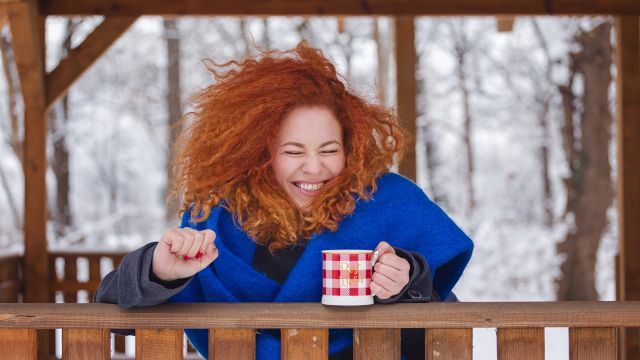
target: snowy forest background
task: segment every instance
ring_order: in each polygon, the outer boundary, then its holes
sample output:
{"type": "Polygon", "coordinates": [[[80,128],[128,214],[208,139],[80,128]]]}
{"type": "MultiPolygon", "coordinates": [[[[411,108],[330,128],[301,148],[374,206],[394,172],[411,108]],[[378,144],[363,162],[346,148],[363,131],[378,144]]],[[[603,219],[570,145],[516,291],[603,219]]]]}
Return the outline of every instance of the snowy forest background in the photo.
{"type": "MultiPolygon", "coordinates": [[[[416,18],[417,77],[418,83],[417,183],[472,237],[476,246],[473,259],[454,291],[463,301],[610,300],[615,299],[614,258],[617,251],[617,220],[615,204],[615,72],[613,27],[611,18],[518,17],[511,32],[498,32],[494,17],[416,18]]],[[[394,106],[395,77],[393,24],[391,18],[273,17],[266,18],[190,17],[171,19],[143,16],[85,74],[50,112],[48,155],[50,167],[47,175],[50,215],[48,236],[50,249],[77,247],[93,249],[112,248],[132,249],[150,241],[157,241],[166,228],[177,224],[174,205],[166,206],[167,156],[171,135],[168,126],[189,108],[188,95],[214,81],[202,61],[209,58],[218,63],[255,54],[256,47],[290,49],[304,38],[330,56],[351,87],[371,100],[394,106]]],[[[1,39],[4,76],[0,76],[0,186],[0,253],[22,252],[23,177],[21,167],[22,103],[10,46],[11,36],[6,28],[1,39]]],[[[47,71],[52,70],[67,50],[79,44],[101,20],[101,16],[84,18],[52,18],[47,21],[47,71]]]]}

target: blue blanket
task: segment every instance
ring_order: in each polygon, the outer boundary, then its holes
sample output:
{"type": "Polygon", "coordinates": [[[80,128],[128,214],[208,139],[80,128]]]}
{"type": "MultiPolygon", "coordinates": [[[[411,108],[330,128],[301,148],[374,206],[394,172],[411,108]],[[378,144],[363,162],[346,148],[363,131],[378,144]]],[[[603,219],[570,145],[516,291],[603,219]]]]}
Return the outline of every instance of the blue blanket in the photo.
{"type": "MultiPolygon", "coordinates": [[[[322,294],[322,249],[374,249],[379,242],[384,240],[394,246],[422,254],[430,266],[434,289],[442,299],[447,298],[471,257],[473,243],[439,207],[429,200],[417,185],[400,175],[389,173],[378,178],[378,188],[370,201],[358,201],[354,212],[340,223],[337,232],[324,231],[309,240],[301,256],[281,286],[253,268],[252,263],[256,244],[240,229],[236,227],[229,212],[220,207],[214,208],[205,222],[193,224],[187,211],[183,215],[181,227],[189,227],[197,230],[212,229],[218,234],[215,243],[219,251],[219,257],[208,267],[199,272],[180,293],[171,298],[171,302],[320,302],[322,294]]],[[[256,338],[256,356],[257,360],[280,359],[280,340],[267,333],[259,333],[256,338]]],[[[339,351],[350,345],[352,340],[351,330],[330,330],[329,354],[339,351]]],[[[192,344],[204,357],[208,358],[208,339],[207,330],[184,330],[192,344]]]]}

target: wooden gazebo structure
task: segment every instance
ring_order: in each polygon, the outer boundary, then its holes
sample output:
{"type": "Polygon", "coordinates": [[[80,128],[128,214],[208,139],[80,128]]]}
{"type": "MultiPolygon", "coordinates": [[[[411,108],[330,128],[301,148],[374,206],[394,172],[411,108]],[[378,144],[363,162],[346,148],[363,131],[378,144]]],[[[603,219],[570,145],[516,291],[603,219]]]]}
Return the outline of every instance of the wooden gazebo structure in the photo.
{"type": "MultiPolygon", "coordinates": [[[[333,1],[309,0],[219,1],[203,0],[179,1],[116,0],[0,0],[0,29],[8,23],[13,35],[13,45],[24,102],[24,174],[25,182],[24,251],[22,285],[24,303],[45,303],[51,300],[51,267],[45,228],[47,216],[45,177],[46,166],[47,111],[103,52],[141,15],[300,15],[395,16],[398,71],[397,99],[399,115],[407,129],[415,133],[416,103],[414,30],[413,17],[421,15],[494,15],[498,16],[531,15],[607,14],[616,16],[618,87],[617,121],[618,175],[617,189],[620,230],[617,298],[621,301],[640,301],[640,261],[634,261],[640,250],[640,0],[353,0],[333,1]],[[44,20],[51,15],[105,15],[104,21],[50,73],[44,71],[44,20]]],[[[153,327],[207,327],[200,321],[176,320],[168,325],[148,320],[144,313],[124,317],[115,310],[105,310],[113,321],[102,321],[77,308],[61,313],[76,318],[76,322],[66,322],[52,305],[29,306],[25,304],[0,308],[0,348],[7,349],[6,345],[28,344],[27,349],[33,349],[35,330],[58,327],[99,328],[96,332],[69,332],[64,344],[74,344],[83,349],[95,349],[105,344],[97,341],[76,342],[94,336],[102,339],[107,328],[128,326],[153,327]],[[26,333],[4,333],[3,328],[27,328],[26,333]],[[24,321],[30,314],[34,314],[36,321],[24,321]]],[[[486,326],[511,327],[561,326],[592,327],[640,327],[640,303],[615,306],[592,304],[581,307],[587,320],[560,315],[561,309],[569,313],[572,305],[562,305],[558,308],[531,305],[531,318],[515,316],[511,322],[507,315],[519,313],[519,308],[510,305],[502,308],[508,314],[501,318],[500,308],[478,305],[467,310],[472,314],[467,322],[450,319],[457,311],[445,307],[439,316],[436,311],[428,312],[432,318],[419,315],[410,319],[416,327],[468,328],[482,325],[483,310],[487,318],[486,326]],[[557,321],[551,320],[554,313],[559,317],[557,321]],[[612,315],[604,316],[609,309],[612,315]]],[[[326,321],[313,321],[302,325],[293,317],[284,315],[283,326],[278,326],[278,319],[272,317],[262,322],[225,317],[227,324],[210,314],[222,315],[214,310],[206,317],[211,327],[347,327],[350,317],[329,316],[326,321]]],[[[508,358],[510,354],[520,359],[538,357],[529,345],[539,343],[539,332],[520,331],[499,333],[499,341],[522,348],[499,353],[508,358]]],[[[598,358],[596,354],[611,354],[611,342],[615,335],[608,331],[572,332],[572,345],[601,350],[583,353],[598,358]]],[[[390,315],[377,322],[373,316],[350,323],[353,327],[384,328],[382,333],[375,329],[362,330],[358,335],[364,345],[371,341],[384,343],[386,331],[403,326],[390,315]]],[[[428,332],[427,340],[451,348],[468,343],[469,332],[449,329],[443,332],[428,332]]],[[[640,358],[638,329],[627,329],[620,338],[628,359],[640,358]]],[[[406,175],[415,177],[415,143],[410,143],[405,161],[399,170],[406,175]]],[[[247,332],[219,329],[210,333],[224,334],[229,339],[247,339],[247,332]]],[[[367,351],[363,344],[362,354],[370,354],[371,358],[387,358],[384,351],[376,354],[367,351]]],[[[237,343],[216,340],[209,343],[236,345],[221,349],[240,349],[237,343]]],[[[150,346],[163,337],[149,335],[144,342],[150,346]]],[[[302,355],[294,341],[291,356],[302,355]]],[[[313,306],[299,308],[321,316],[313,306]]],[[[248,311],[258,316],[263,309],[249,307],[248,311]]],[[[316,334],[309,329],[302,338],[309,339],[316,334]]],[[[319,339],[326,339],[326,333],[321,331],[319,339]]],[[[140,354],[144,354],[144,343],[140,348],[140,354]]]]}

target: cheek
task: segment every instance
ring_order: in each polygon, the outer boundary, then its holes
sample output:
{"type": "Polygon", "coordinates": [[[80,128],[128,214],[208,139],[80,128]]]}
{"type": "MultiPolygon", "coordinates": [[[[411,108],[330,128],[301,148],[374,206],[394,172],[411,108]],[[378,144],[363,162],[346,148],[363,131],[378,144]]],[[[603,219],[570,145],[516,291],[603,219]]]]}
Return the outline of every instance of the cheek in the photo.
{"type": "Polygon", "coordinates": [[[291,164],[288,164],[288,162],[281,158],[276,158],[272,163],[272,169],[277,180],[281,183],[286,182],[287,177],[290,175],[290,170],[291,164]]]}

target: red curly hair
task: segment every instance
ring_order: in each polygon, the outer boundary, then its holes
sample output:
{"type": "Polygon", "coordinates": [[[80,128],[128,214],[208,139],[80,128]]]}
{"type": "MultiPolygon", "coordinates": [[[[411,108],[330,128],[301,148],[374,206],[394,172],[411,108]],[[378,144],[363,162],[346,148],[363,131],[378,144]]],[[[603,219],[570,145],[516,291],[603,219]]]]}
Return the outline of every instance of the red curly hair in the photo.
{"type": "Polygon", "coordinates": [[[357,199],[368,200],[376,189],[376,178],[387,171],[395,159],[399,161],[402,155],[403,133],[394,114],[382,106],[370,103],[346,89],[333,64],[319,51],[302,42],[290,51],[266,51],[253,58],[218,65],[209,60],[207,67],[217,82],[193,95],[195,109],[182,118],[182,129],[172,149],[171,166],[171,193],[182,198],[181,212],[190,210],[193,222],[204,221],[210,214],[211,207],[219,205],[231,212],[236,223],[257,243],[267,245],[272,252],[304,240],[325,229],[335,232],[341,219],[353,212],[357,199]],[[271,168],[270,141],[275,138],[281,121],[292,110],[302,106],[321,106],[331,110],[342,126],[346,158],[346,164],[342,172],[323,187],[320,194],[304,209],[297,209],[277,182],[271,168]]]}

